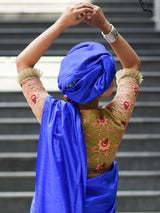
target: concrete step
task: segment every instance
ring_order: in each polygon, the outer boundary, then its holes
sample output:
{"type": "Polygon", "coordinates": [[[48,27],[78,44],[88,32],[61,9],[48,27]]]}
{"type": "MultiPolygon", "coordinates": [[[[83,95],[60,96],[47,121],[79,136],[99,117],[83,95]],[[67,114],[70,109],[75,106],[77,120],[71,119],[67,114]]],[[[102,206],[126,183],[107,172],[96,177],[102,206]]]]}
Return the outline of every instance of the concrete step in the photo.
{"type": "Polygon", "coordinates": [[[8,135],[10,134],[2,135],[1,133],[0,138],[0,148],[1,152],[16,152],[14,153],[23,152],[37,152],[38,145],[39,135],[8,135]]]}
{"type": "MultiPolygon", "coordinates": [[[[48,28],[51,25],[56,21],[54,18],[50,19],[39,18],[39,16],[36,20],[36,18],[26,19],[20,18],[22,19],[16,19],[12,18],[7,20],[4,19],[0,20],[0,27],[1,29],[6,28],[19,28],[23,29],[28,28],[32,28],[32,27],[36,29],[41,28],[46,29],[44,28],[48,28]]],[[[112,17],[108,20],[118,28],[122,28],[122,27],[126,29],[129,28],[138,28],[136,29],[152,28],[154,27],[154,23],[153,19],[147,17],[143,17],[139,18],[138,16],[133,18],[134,17],[128,18],[127,16],[127,19],[122,17],[112,17]]],[[[86,29],[91,26],[89,26],[85,23],[82,22],[82,23],[77,26],[80,28],[84,28],[86,29]]],[[[74,28],[76,27],[71,27],[71,29],[74,28]]],[[[155,31],[154,29],[153,31],[155,31]]]]}
{"type": "Polygon", "coordinates": [[[28,213],[30,211],[30,207],[31,203],[34,193],[35,192],[1,192],[0,195],[0,200],[1,212],[4,213],[20,213],[18,212],[28,213]]]}
{"type": "MultiPolygon", "coordinates": [[[[118,152],[116,158],[117,161],[119,166],[119,170],[126,171],[126,170],[133,171],[131,170],[150,171],[159,171],[160,169],[160,152],[118,152]]],[[[36,153],[32,152],[34,153],[29,152],[29,153],[24,152],[19,153],[15,153],[11,152],[13,153],[0,153],[0,162],[1,166],[0,171],[35,171],[36,159],[36,153]]]]}
{"type": "Polygon", "coordinates": [[[123,137],[122,141],[119,148],[119,151],[126,152],[130,151],[137,152],[154,152],[158,150],[160,150],[160,134],[153,134],[150,132],[147,134],[129,134],[125,133],[123,137]]]}
{"type": "Polygon", "coordinates": [[[160,85],[160,72],[156,72],[152,71],[154,72],[141,72],[143,76],[144,81],[143,82],[141,85],[141,89],[143,87],[159,87],[160,85]]]}
{"type": "Polygon", "coordinates": [[[144,117],[148,116],[153,117],[160,117],[160,102],[136,102],[135,107],[133,111],[132,117],[144,117]]]}
{"type": "MultiPolygon", "coordinates": [[[[8,129],[9,129],[10,134],[38,134],[40,129],[40,126],[37,121],[36,118],[0,118],[0,134],[8,134],[8,129]]],[[[146,117],[142,118],[133,117],[131,118],[126,131],[127,134],[140,134],[147,133],[152,131],[152,133],[157,134],[159,133],[160,125],[160,118],[158,118],[146,117]]]]}
{"type": "MultiPolygon", "coordinates": [[[[119,191],[144,190],[160,190],[160,172],[158,171],[119,171],[119,176],[118,189],[119,191]]],[[[14,192],[33,191],[35,190],[35,172],[25,171],[27,172],[19,172],[21,171],[16,172],[12,172],[8,171],[10,172],[0,172],[0,192],[6,192],[10,191],[14,192]]]]}
{"type": "MultiPolygon", "coordinates": [[[[137,152],[135,151],[148,152],[154,152],[158,150],[160,150],[160,134],[154,134],[150,133],[146,134],[127,134],[125,133],[119,148],[119,151],[125,152],[126,151],[130,151],[137,152]]],[[[5,134],[7,135],[0,135],[0,148],[1,152],[35,152],[37,151],[39,135],[11,135],[5,134]]]]}
{"type": "MultiPolygon", "coordinates": [[[[39,4],[36,2],[14,2],[14,4],[11,0],[10,3],[1,0],[0,5],[0,17],[4,19],[13,17],[14,18],[30,18],[30,16],[35,17],[47,17],[45,18],[57,17],[64,10],[67,5],[77,1],[66,1],[60,2],[62,1],[56,2],[49,2],[43,3],[45,2],[39,2],[39,4]],[[10,5],[9,9],[8,5],[10,5]]],[[[120,3],[121,2],[114,2],[114,3],[110,1],[108,2],[95,1],[94,4],[96,4],[102,7],[105,14],[112,16],[113,15],[117,17],[119,16],[123,16],[125,14],[129,15],[131,17],[135,17],[131,14],[138,14],[139,17],[149,16],[150,18],[152,15],[152,13],[144,13],[142,8],[140,6],[136,1],[129,4],[125,4],[124,2],[120,3]]],[[[147,6],[152,9],[152,2],[149,2],[147,6]]]]}
{"type": "Polygon", "coordinates": [[[135,212],[159,212],[160,208],[159,207],[160,195],[160,191],[154,191],[150,190],[152,191],[119,191],[117,197],[117,211],[128,212],[130,211],[135,212]]]}
{"type": "Polygon", "coordinates": [[[160,100],[160,88],[152,87],[145,87],[141,88],[140,86],[139,93],[137,99],[138,102],[156,102],[160,100]]]}
{"type": "MultiPolygon", "coordinates": [[[[15,104],[21,102],[26,103],[26,100],[21,90],[20,92],[18,91],[2,91],[1,90],[0,95],[1,102],[6,102],[11,103],[15,102],[15,104]]],[[[56,91],[53,91],[49,93],[55,97],[55,98],[59,99],[63,99],[63,97],[61,93],[56,91]]]]}
{"type": "MultiPolygon", "coordinates": [[[[143,190],[145,191],[119,191],[117,195],[117,204],[116,206],[117,212],[130,212],[132,207],[132,212],[159,212],[159,207],[160,191],[149,191],[143,190]],[[152,205],[149,204],[152,203],[152,205]]],[[[28,213],[30,208],[30,204],[34,193],[32,192],[5,192],[7,193],[2,192],[1,194],[0,192],[0,199],[1,211],[4,213],[11,213],[9,212],[16,213],[21,212],[28,213]],[[14,205],[17,208],[13,208],[14,205]]]]}
{"type": "MultiPolygon", "coordinates": [[[[27,118],[31,118],[35,117],[27,102],[1,102],[0,105],[0,117],[3,118],[21,118],[25,117],[27,118]]],[[[152,117],[160,117],[160,102],[136,102],[135,107],[133,111],[132,117],[146,117],[146,115],[152,117]]],[[[103,106],[108,103],[107,102],[101,101],[99,106],[103,106]]]]}
{"type": "MultiPolygon", "coordinates": [[[[127,134],[125,133],[119,148],[119,151],[124,152],[132,151],[135,152],[155,152],[160,149],[160,134],[154,134],[150,133],[146,134],[127,134]]],[[[39,135],[12,135],[8,134],[4,135],[0,134],[0,148],[1,152],[36,152],[38,147],[38,143],[39,135]]]]}
{"type": "Polygon", "coordinates": [[[10,191],[14,192],[19,191],[19,192],[28,191],[34,191],[35,189],[35,172],[29,172],[31,171],[23,172],[12,172],[8,171],[10,172],[0,172],[0,192],[6,192],[10,191]]]}
{"type": "Polygon", "coordinates": [[[130,121],[125,132],[129,134],[139,134],[151,132],[154,134],[159,134],[160,124],[160,118],[146,117],[142,118],[138,117],[131,117],[130,121]]]}
{"type": "MultiPolygon", "coordinates": [[[[0,39],[13,39],[20,38],[29,39],[33,39],[45,30],[47,28],[34,28],[19,28],[15,26],[7,28],[1,28],[0,31],[0,39]]],[[[138,28],[140,29],[134,28],[121,28],[117,27],[119,33],[127,39],[132,38],[147,38],[158,39],[160,35],[160,33],[156,32],[154,29],[154,27],[150,28],[138,28]]],[[[95,39],[97,36],[97,39],[100,35],[100,33],[98,29],[88,26],[88,28],[83,28],[73,27],[66,30],[61,34],[59,38],[69,38],[74,37],[82,39],[95,39]]]]}
{"type": "MultiPolygon", "coordinates": [[[[48,57],[47,56],[51,57],[52,56],[63,56],[67,54],[68,52],[74,45],[69,47],[68,48],[70,49],[60,50],[55,49],[54,51],[52,50],[47,50],[44,55],[44,56],[48,57]]],[[[156,57],[160,55],[160,53],[159,49],[154,49],[154,51],[149,51],[151,50],[146,51],[145,49],[137,49],[136,52],[139,56],[144,56],[148,57],[149,56],[156,57]]],[[[23,46],[22,48],[18,50],[14,49],[16,50],[0,50],[0,56],[8,56],[6,57],[10,56],[10,57],[19,55],[23,49],[23,46]]],[[[114,52],[109,48],[106,49],[114,56],[115,56],[114,52]]],[[[26,47],[25,45],[24,48],[26,47]]],[[[87,41],[86,39],[85,41],[87,41]]],[[[94,41],[93,39],[92,41],[94,41]]],[[[90,42],[90,39],[89,40],[90,42]]]]}
{"type": "Polygon", "coordinates": [[[119,177],[118,190],[121,191],[129,191],[134,190],[132,191],[138,190],[136,191],[143,190],[160,190],[160,171],[119,171],[119,177]]]}
{"type": "Polygon", "coordinates": [[[159,171],[160,169],[160,163],[159,165],[160,157],[160,153],[158,152],[118,152],[116,158],[117,161],[119,166],[119,170],[126,171],[126,170],[130,171],[134,170],[147,171],[155,171],[153,170],[159,171]]]}
{"type": "MultiPolygon", "coordinates": [[[[151,55],[149,56],[144,56],[144,55],[140,57],[141,63],[141,68],[140,70],[144,72],[147,72],[152,73],[150,72],[155,71],[159,72],[160,62],[160,55],[156,56],[151,55]]],[[[121,67],[121,66],[118,60],[117,59],[118,58],[114,58],[116,59],[116,65],[118,71],[121,67]]]]}
{"type": "Polygon", "coordinates": [[[0,164],[2,165],[0,169],[0,171],[35,171],[36,165],[36,158],[37,154],[35,153],[29,153],[23,152],[25,153],[0,153],[0,164]]]}
{"type": "MultiPolygon", "coordinates": [[[[62,5],[56,8],[54,5],[50,5],[44,4],[42,8],[42,6],[38,8],[37,5],[26,5],[28,6],[23,5],[23,8],[19,9],[16,4],[11,6],[7,11],[4,10],[6,6],[0,9],[0,16],[2,19],[5,18],[12,18],[10,17],[17,18],[24,18],[28,19],[30,14],[32,17],[32,18],[36,17],[37,19],[36,15],[36,13],[38,17],[51,18],[58,18],[63,11],[67,7],[62,5]],[[27,7],[31,6],[30,7],[30,8],[27,7]],[[47,8],[44,7],[48,6],[47,7],[47,8]]],[[[143,13],[143,12],[142,8],[136,6],[126,7],[119,7],[111,5],[107,7],[102,7],[104,14],[107,17],[121,17],[125,18],[127,16],[128,18],[132,18],[136,15],[139,17],[146,17],[150,18],[152,17],[152,13],[143,13]]],[[[98,4],[96,5],[101,5],[99,4],[98,4]]]]}
{"type": "MultiPolygon", "coordinates": [[[[126,1],[119,2],[121,1],[116,2],[112,1],[114,2],[104,1],[100,1],[102,0],[96,2],[95,0],[96,4],[98,5],[102,8],[108,7],[112,7],[110,8],[117,6],[115,7],[130,8],[134,8],[138,10],[141,10],[142,13],[142,9],[141,6],[136,2],[138,1],[133,1],[129,2],[131,1],[125,2],[126,1]]],[[[147,1],[147,8],[148,6],[151,10],[153,7],[153,1],[147,1]]],[[[153,13],[149,14],[147,15],[153,15],[151,14],[153,13]]]]}
{"type": "MultiPolygon", "coordinates": [[[[149,55],[153,54],[154,55],[160,55],[160,38],[152,40],[148,38],[149,39],[127,39],[127,40],[129,43],[135,50],[139,55],[142,55],[142,53],[149,56],[149,55]]],[[[67,53],[73,46],[81,42],[90,41],[91,39],[89,38],[83,39],[71,38],[65,39],[57,38],[59,39],[55,40],[54,45],[49,48],[46,52],[45,55],[53,55],[51,56],[63,55],[67,53]]],[[[26,39],[20,38],[22,39],[0,39],[0,43],[1,49],[0,55],[4,51],[11,50],[16,51],[17,55],[18,54],[32,41],[30,39],[26,39]]],[[[105,45],[107,45],[105,40],[103,39],[101,35],[100,34],[99,38],[95,38],[91,41],[99,42],[105,45]]],[[[115,55],[112,50],[110,46],[108,45],[107,49],[113,54],[115,55]]],[[[5,53],[5,51],[3,55],[7,54],[5,53]]]]}
{"type": "MultiPolygon", "coordinates": [[[[159,102],[160,98],[160,88],[154,87],[145,87],[141,88],[140,86],[139,93],[137,98],[137,102],[147,102],[145,103],[151,102],[156,103],[154,102],[159,102]]],[[[2,102],[6,102],[6,99],[8,99],[8,102],[14,102],[12,101],[19,102],[26,102],[24,97],[23,96],[22,92],[17,91],[17,92],[14,91],[18,89],[14,87],[15,86],[11,87],[7,86],[5,89],[4,87],[4,85],[2,89],[4,89],[0,94],[1,100],[2,102]]],[[[61,93],[57,91],[49,91],[48,89],[49,94],[53,96],[58,99],[63,99],[63,97],[61,93]]],[[[115,92],[113,92],[113,93],[110,97],[102,99],[104,100],[102,101],[106,103],[108,102],[112,99],[115,94],[115,92]]],[[[12,82],[16,80],[15,79],[11,79],[12,82]]],[[[22,89],[18,87],[19,88],[18,90],[22,89]]]]}
{"type": "MultiPolygon", "coordinates": [[[[42,78],[44,85],[48,91],[56,91],[58,90],[57,83],[57,78],[59,71],[60,64],[63,57],[47,57],[45,56],[41,58],[41,60],[37,63],[36,67],[37,67],[43,71],[44,71],[42,78]]],[[[0,72],[0,91],[21,91],[21,89],[17,82],[17,73],[15,63],[15,57],[0,57],[0,68],[1,70],[5,70],[5,72],[0,72]]],[[[155,85],[157,88],[159,81],[159,74],[160,60],[160,56],[142,56],[144,57],[140,57],[141,61],[141,71],[144,76],[144,81],[141,87],[146,86],[146,87],[150,86],[154,87],[155,85]],[[154,84],[152,84],[152,79],[154,82],[154,84]]],[[[117,70],[121,69],[122,67],[117,57],[115,57],[116,67],[117,70]]],[[[17,93],[12,93],[12,96],[16,95],[13,100],[15,101],[19,101],[19,94],[17,93]]],[[[5,94],[1,94],[1,98],[2,102],[6,99],[5,96],[8,93],[3,93],[5,94]]],[[[12,101],[12,97],[10,97],[9,100],[7,96],[7,101],[12,101]]]]}

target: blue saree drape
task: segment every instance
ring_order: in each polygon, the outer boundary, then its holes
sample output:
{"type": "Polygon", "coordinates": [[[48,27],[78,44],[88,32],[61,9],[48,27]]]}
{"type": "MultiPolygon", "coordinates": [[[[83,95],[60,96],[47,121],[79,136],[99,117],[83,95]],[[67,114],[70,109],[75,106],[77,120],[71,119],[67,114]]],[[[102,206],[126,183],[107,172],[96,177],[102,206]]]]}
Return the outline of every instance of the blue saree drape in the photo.
{"type": "Polygon", "coordinates": [[[117,164],[114,160],[110,171],[100,176],[93,178],[87,180],[87,156],[80,116],[78,107],[74,103],[70,103],[58,100],[51,96],[48,96],[45,101],[42,118],[37,157],[36,174],[36,181],[35,194],[32,203],[30,213],[109,213],[115,213],[116,196],[118,177],[118,171],[117,164]]]}

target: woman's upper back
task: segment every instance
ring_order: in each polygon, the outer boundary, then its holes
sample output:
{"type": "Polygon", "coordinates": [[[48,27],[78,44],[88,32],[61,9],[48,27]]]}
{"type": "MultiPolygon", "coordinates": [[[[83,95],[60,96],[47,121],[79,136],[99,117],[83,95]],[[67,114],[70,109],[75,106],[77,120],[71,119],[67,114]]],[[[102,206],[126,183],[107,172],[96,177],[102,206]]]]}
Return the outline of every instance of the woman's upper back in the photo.
{"type": "MultiPolygon", "coordinates": [[[[134,75],[132,70],[122,70],[119,77],[118,83],[117,92],[115,96],[111,102],[102,108],[97,110],[79,110],[82,118],[82,125],[87,149],[88,163],[88,173],[92,174],[95,173],[102,173],[109,169],[116,154],[121,140],[128,123],[130,117],[132,113],[138,92],[138,87],[141,80],[140,74],[136,71],[134,75]]],[[[45,99],[48,95],[47,91],[44,88],[39,78],[33,76],[30,78],[26,78],[22,81],[21,85],[25,96],[32,110],[40,123],[45,99]]]]}
{"type": "Polygon", "coordinates": [[[131,77],[126,77],[121,79],[118,86],[116,95],[113,100],[102,108],[100,108],[97,110],[82,110],[80,111],[82,119],[82,123],[86,145],[87,150],[88,162],[88,173],[90,174],[101,173],[109,169],[115,157],[123,135],[129,121],[129,119],[132,113],[138,92],[138,85],[137,80],[131,77]]]}

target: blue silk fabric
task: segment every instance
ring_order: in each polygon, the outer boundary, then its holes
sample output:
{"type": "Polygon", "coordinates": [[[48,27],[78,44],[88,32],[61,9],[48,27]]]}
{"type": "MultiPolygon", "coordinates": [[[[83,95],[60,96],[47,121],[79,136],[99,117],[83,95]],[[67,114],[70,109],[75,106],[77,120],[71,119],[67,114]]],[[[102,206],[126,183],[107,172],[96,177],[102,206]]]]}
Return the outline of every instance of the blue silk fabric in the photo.
{"type": "Polygon", "coordinates": [[[110,171],[99,176],[87,180],[87,156],[83,132],[81,124],[81,119],[78,108],[76,104],[62,101],[60,101],[51,96],[47,96],[44,106],[41,125],[37,158],[36,173],[36,181],[35,194],[32,203],[30,213],[115,213],[116,196],[118,177],[118,171],[117,164],[114,160],[110,171]]]}
{"type": "Polygon", "coordinates": [[[116,72],[115,67],[114,57],[110,54],[102,44],[95,42],[83,42],[73,47],[62,61],[58,78],[58,86],[64,95],[67,95],[71,100],[82,104],[88,102],[93,99],[105,92],[109,88],[112,81],[114,77],[116,72]],[[68,85],[77,82],[72,86],[68,88],[68,85]]]}

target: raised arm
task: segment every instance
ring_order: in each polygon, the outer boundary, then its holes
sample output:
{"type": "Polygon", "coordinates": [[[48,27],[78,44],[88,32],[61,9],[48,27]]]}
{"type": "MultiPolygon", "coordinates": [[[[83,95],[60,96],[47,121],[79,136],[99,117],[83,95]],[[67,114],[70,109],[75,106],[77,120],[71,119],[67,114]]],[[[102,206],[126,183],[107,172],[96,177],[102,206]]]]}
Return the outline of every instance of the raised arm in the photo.
{"type": "MultiPolygon", "coordinates": [[[[123,37],[122,37],[119,33],[118,38],[115,42],[110,44],[114,51],[118,57],[121,63],[124,68],[132,68],[138,70],[140,69],[140,59],[132,48],[123,37]]],[[[91,25],[98,28],[101,31],[105,34],[108,34],[111,30],[111,26],[109,22],[105,17],[100,7],[93,5],[92,6],[93,10],[94,8],[94,12],[91,14],[90,19],[85,19],[86,22],[91,25]]]]}
{"type": "Polygon", "coordinates": [[[20,72],[25,69],[28,68],[33,67],[48,48],[54,41],[64,30],[70,26],[78,24],[84,20],[87,16],[87,15],[92,13],[93,11],[91,4],[85,3],[77,3],[79,4],[74,4],[68,7],[57,21],[49,28],[39,36],[24,49],[16,59],[17,71],[20,72]],[[80,15],[82,16],[77,16],[80,15]]]}
{"type": "Polygon", "coordinates": [[[20,83],[25,97],[32,110],[39,122],[41,124],[41,120],[43,108],[45,100],[45,98],[49,95],[43,86],[38,74],[37,73],[36,69],[33,69],[34,66],[38,61],[43,54],[59,35],[63,30],[72,25],[74,25],[78,24],[87,17],[88,13],[90,14],[94,11],[90,4],[86,3],[82,3],[78,4],[75,4],[68,7],[57,21],[49,28],[39,36],[24,49],[17,58],[16,60],[17,70],[19,74],[20,83]]]}

